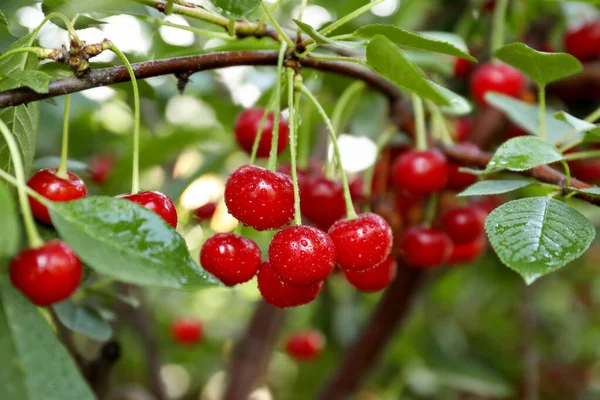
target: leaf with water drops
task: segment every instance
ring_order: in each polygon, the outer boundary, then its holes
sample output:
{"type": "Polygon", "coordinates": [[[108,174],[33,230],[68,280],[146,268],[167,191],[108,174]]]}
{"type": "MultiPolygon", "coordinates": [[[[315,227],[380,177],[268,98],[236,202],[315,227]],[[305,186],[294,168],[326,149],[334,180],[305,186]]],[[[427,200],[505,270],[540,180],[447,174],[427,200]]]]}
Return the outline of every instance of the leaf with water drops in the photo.
{"type": "Polygon", "coordinates": [[[498,256],[503,263],[518,273],[530,284],[540,277],[562,267],[582,255],[589,247],[595,236],[595,228],[589,220],[576,210],[560,201],[545,196],[521,199],[509,202],[495,209],[488,217],[485,223],[485,228],[491,243],[498,256]]]}
{"type": "Polygon", "coordinates": [[[532,182],[524,180],[488,180],[477,182],[466,189],[464,191],[457,195],[458,197],[479,196],[500,194],[512,191],[531,185],[532,182]]]}
{"type": "Polygon", "coordinates": [[[554,146],[547,142],[536,137],[531,136],[515,137],[507,141],[500,146],[488,164],[485,170],[499,170],[524,171],[542,165],[550,164],[564,159],[564,157],[554,146]]]}

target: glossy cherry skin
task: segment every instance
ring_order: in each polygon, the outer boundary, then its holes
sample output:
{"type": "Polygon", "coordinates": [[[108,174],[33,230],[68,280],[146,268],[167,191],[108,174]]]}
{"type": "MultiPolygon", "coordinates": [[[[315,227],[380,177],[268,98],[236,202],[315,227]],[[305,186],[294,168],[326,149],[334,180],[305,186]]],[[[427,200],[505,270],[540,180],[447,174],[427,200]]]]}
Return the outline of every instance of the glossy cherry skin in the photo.
{"type": "Polygon", "coordinates": [[[433,193],[442,190],[447,184],[449,177],[449,167],[447,159],[442,153],[437,150],[417,151],[414,150],[400,155],[396,160],[393,168],[396,184],[402,189],[416,195],[423,195],[433,193]]]}
{"type": "Polygon", "coordinates": [[[484,225],[485,221],[485,217],[482,212],[471,207],[456,207],[445,211],[441,218],[441,222],[444,228],[454,243],[462,244],[471,242],[482,236],[485,231],[484,225]]]}
{"type": "MultiPolygon", "coordinates": [[[[77,175],[67,171],[68,179],[63,179],[56,176],[57,169],[54,168],[50,169],[43,169],[35,173],[26,184],[32,189],[46,198],[55,202],[64,202],[84,198],[87,194],[87,190],[83,181],[77,175]]],[[[51,219],[47,207],[29,196],[29,201],[34,217],[39,221],[47,224],[51,224],[51,219]]]]}
{"type": "Polygon", "coordinates": [[[275,235],[268,249],[269,259],[274,272],[282,281],[293,286],[307,286],[324,280],[332,273],[335,266],[336,252],[334,243],[330,236],[317,228],[300,225],[284,229],[275,235]]]}
{"type": "Polygon", "coordinates": [[[564,45],[566,52],[577,58],[583,62],[594,60],[600,55],[600,19],[594,19],[583,24],[569,28],[566,32],[564,38],[564,45]]]}
{"type": "Polygon", "coordinates": [[[460,244],[455,243],[451,254],[448,263],[452,265],[457,264],[463,264],[470,263],[480,258],[485,250],[486,245],[486,241],[484,236],[482,236],[471,242],[460,244]]]}
{"type": "Polygon", "coordinates": [[[345,201],[342,186],[338,183],[324,177],[317,177],[307,181],[301,192],[301,210],[303,215],[310,221],[321,229],[326,230],[336,221],[342,218],[346,215],[345,201]]]}
{"type": "Polygon", "coordinates": [[[308,286],[296,287],[283,282],[274,272],[269,261],[265,261],[261,266],[257,276],[258,288],[264,300],[268,303],[279,308],[286,308],[300,306],[312,302],[318,295],[322,286],[322,282],[314,283],[308,286]]]}
{"type": "Polygon", "coordinates": [[[337,263],[343,271],[363,271],[374,267],[379,264],[390,254],[393,241],[392,230],[389,224],[379,215],[372,213],[365,213],[352,220],[339,220],[332,225],[328,232],[336,247],[337,259],[337,263]]]}
{"type": "Polygon", "coordinates": [[[94,157],[89,161],[88,166],[90,170],[90,177],[93,182],[99,185],[103,184],[109,178],[114,166],[116,160],[113,156],[109,155],[99,155],[94,157]]]}
{"type": "Polygon", "coordinates": [[[325,340],[322,334],[316,331],[309,331],[296,333],[288,338],[286,344],[286,349],[289,356],[298,361],[310,361],[316,359],[323,351],[325,344],[325,340]]]}
{"type": "Polygon", "coordinates": [[[201,322],[195,319],[187,317],[179,317],[173,321],[171,328],[171,333],[173,340],[179,344],[189,346],[197,344],[203,340],[204,336],[204,327],[201,322]]]}
{"type": "Polygon", "coordinates": [[[217,206],[218,205],[214,202],[209,202],[197,208],[194,212],[194,216],[197,220],[202,221],[204,221],[211,220],[216,210],[217,206]]]}
{"type": "Polygon", "coordinates": [[[405,231],[400,243],[400,247],[407,264],[416,268],[431,268],[440,266],[449,260],[452,250],[452,242],[449,236],[443,231],[437,228],[430,228],[415,226],[405,231]]]}
{"type": "Polygon", "coordinates": [[[10,265],[10,277],[13,284],[20,291],[33,303],[39,306],[47,306],[67,299],[76,291],[82,279],[83,271],[81,263],[77,256],[67,244],[58,240],[45,242],[42,247],[25,249],[15,256],[10,265]]]}
{"type": "Polygon", "coordinates": [[[259,248],[253,240],[230,233],[217,233],[208,238],[201,248],[200,256],[200,260],[202,267],[222,281],[225,285],[230,286],[246,282],[253,278],[256,274],[260,266],[261,260],[261,253],[259,248]]]}
{"type": "Polygon", "coordinates": [[[236,170],[229,178],[225,186],[225,200],[229,213],[245,225],[251,226],[259,231],[280,228],[287,225],[294,218],[294,196],[291,178],[284,174],[272,171],[253,165],[245,165],[236,170]]]}
{"type": "Polygon", "coordinates": [[[357,289],[363,292],[375,292],[380,291],[388,287],[393,280],[395,279],[397,271],[397,264],[390,254],[386,259],[376,266],[368,270],[356,272],[352,271],[343,271],[345,276],[349,283],[357,289]]]}
{"type": "MultiPolygon", "coordinates": [[[[265,110],[258,108],[244,110],[237,118],[234,129],[237,141],[241,148],[249,154],[251,154],[253,145],[259,129],[260,122],[263,117],[265,110]]],[[[274,123],[274,114],[272,111],[265,121],[264,128],[258,147],[257,154],[257,158],[264,158],[269,157],[272,139],[274,123]]],[[[288,143],[289,129],[287,122],[280,118],[278,135],[277,152],[279,154],[284,150],[288,143]]]]}
{"type": "Polygon", "coordinates": [[[514,68],[506,64],[495,62],[488,62],[481,65],[473,74],[470,81],[470,88],[472,96],[480,106],[487,104],[484,97],[487,92],[497,92],[512,97],[518,98],[522,93],[526,86],[526,80],[523,74],[514,68]]]}
{"type": "Polygon", "coordinates": [[[170,225],[174,228],[177,228],[178,218],[177,211],[175,206],[171,199],[166,195],[157,191],[145,191],[134,194],[123,194],[115,197],[134,202],[154,212],[160,216],[170,225]]]}

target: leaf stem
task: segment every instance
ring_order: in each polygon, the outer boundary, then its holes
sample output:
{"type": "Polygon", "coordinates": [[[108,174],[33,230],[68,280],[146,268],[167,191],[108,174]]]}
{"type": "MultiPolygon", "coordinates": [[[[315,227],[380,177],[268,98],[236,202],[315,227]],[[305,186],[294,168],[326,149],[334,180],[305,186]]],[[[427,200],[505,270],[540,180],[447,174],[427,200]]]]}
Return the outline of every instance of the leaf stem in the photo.
{"type": "Polygon", "coordinates": [[[539,126],[538,133],[540,138],[545,141],[547,140],[546,125],[546,106],[545,89],[545,85],[540,84],[538,87],[538,91],[539,113],[539,126]]]}
{"type": "Polygon", "coordinates": [[[167,1],[164,12],[166,16],[172,13],[174,0],[167,0],[167,1]]]}
{"type": "Polygon", "coordinates": [[[295,88],[302,85],[302,75],[295,75],[295,71],[291,68],[287,68],[286,71],[287,78],[288,100],[290,125],[289,129],[290,141],[291,167],[291,172],[294,194],[295,225],[301,225],[302,223],[300,204],[300,192],[297,173],[297,147],[298,113],[298,109],[300,101],[300,95],[295,88]]]}
{"type": "Polygon", "coordinates": [[[415,94],[411,94],[411,97],[413,105],[416,131],[415,134],[415,147],[417,151],[423,151],[427,150],[427,141],[425,125],[425,115],[424,111],[423,102],[419,96],[415,94]]]}
{"type": "Polygon", "coordinates": [[[332,124],[336,132],[340,132],[343,127],[341,126],[343,114],[353,97],[359,93],[364,90],[365,86],[364,82],[360,81],[356,81],[346,88],[340,97],[333,110],[332,115],[332,124]]]}
{"type": "Polygon", "coordinates": [[[283,68],[283,63],[287,46],[282,40],[278,56],[277,73],[277,77],[275,89],[275,106],[273,123],[272,134],[272,138],[268,164],[268,169],[274,171],[276,167],[278,151],[279,131],[279,124],[281,116],[281,91],[283,68]]]}
{"type": "Polygon", "coordinates": [[[18,48],[10,50],[5,52],[0,55],[0,61],[12,55],[20,53],[30,53],[35,54],[39,59],[40,51],[40,50],[44,50],[42,48],[38,47],[20,47],[22,48],[18,48]]]}
{"type": "MultiPolygon", "coordinates": [[[[302,108],[303,115],[299,124],[298,133],[298,167],[302,170],[306,170],[309,165],[310,148],[311,144],[312,132],[311,128],[312,126],[312,104],[307,104],[302,108]]],[[[300,120],[299,112],[297,110],[297,118],[300,120]]]]}
{"type": "Polygon", "coordinates": [[[569,187],[571,186],[571,173],[570,168],[568,164],[565,160],[561,160],[561,163],[564,169],[566,178],[565,183],[566,186],[569,187]]]}
{"type": "Polygon", "coordinates": [[[600,107],[597,108],[597,109],[585,118],[585,121],[594,123],[595,122],[599,119],[600,119],[600,107]]]}
{"type": "MultiPolygon", "coordinates": [[[[226,29],[227,29],[229,23],[229,19],[217,14],[208,11],[202,8],[196,7],[185,7],[174,4],[172,10],[173,13],[190,17],[218,25],[226,29]]],[[[138,3],[143,4],[158,9],[161,7],[166,7],[165,2],[160,0],[132,0],[138,3]]],[[[244,30],[245,33],[252,33],[249,26],[249,28],[244,30]]],[[[238,33],[241,33],[238,28],[238,33]]]]}
{"type": "Polygon", "coordinates": [[[45,24],[47,22],[54,18],[58,18],[62,20],[65,26],[71,37],[73,37],[80,44],[80,40],[71,22],[64,14],[57,12],[52,12],[45,17],[42,21],[32,32],[32,38],[30,39],[29,46],[31,46],[35,40],[38,34],[41,29],[45,24]]]}
{"type": "Polygon", "coordinates": [[[386,0],[375,0],[357,9],[327,26],[320,30],[319,33],[323,35],[327,35],[332,32],[354,19],[367,12],[371,9],[386,0]]]}
{"type": "Polygon", "coordinates": [[[191,32],[199,35],[207,37],[220,39],[225,40],[232,40],[232,38],[229,34],[225,33],[219,32],[187,26],[173,23],[168,21],[165,21],[147,16],[141,15],[134,16],[139,19],[153,24],[170,27],[182,30],[191,32]]]}
{"type": "MultiPolygon", "coordinates": [[[[297,19],[298,21],[302,21],[305,10],[307,6],[307,0],[302,0],[299,11],[297,19]]],[[[302,29],[298,25],[297,32],[297,40],[296,38],[297,43],[300,43],[302,39],[302,29]]]]}
{"type": "Polygon", "coordinates": [[[491,39],[491,54],[493,55],[496,50],[503,46],[504,40],[504,28],[506,16],[508,5],[509,0],[496,0],[494,12],[493,17],[493,23],[491,39]]]}
{"type": "Polygon", "coordinates": [[[1,178],[16,188],[22,187],[25,191],[28,196],[33,198],[43,204],[47,206],[51,206],[52,202],[35,191],[28,186],[19,182],[15,177],[11,175],[7,172],[1,169],[0,170],[0,178],[1,178]]]}
{"type": "Polygon", "coordinates": [[[70,94],[65,94],[65,101],[63,119],[62,141],[61,150],[61,157],[59,166],[57,171],[56,176],[63,179],[68,179],[67,169],[68,157],[69,128],[69,120],[70,98],[70,94]]]}
{"type": "Polygon", "coordinates": [[[438,194],[434,194],[429,195],[429,200],[427,206],[426,212],[423,225],[426,227],[431,227],[433,221],[437,213],[438,201],[438,194]]]}
{"type": "MultiPolygon", "coordinates": [[[[256,31],[260,31],[266,22],[267,18],[268,20],[268,15],[265,13],[261,18],[258,23],[257,26],[256,31]]],[[[280,4],[283,1],[281,0],[277,0],[270,8],[270,12],[273,13],[280,4]]]]}
{"type": "Polygon", "coordinates": [[[271,22],[278,33],[281,39],[286,42],[288,46],[292,49],[296,48],[294,44],[291,40],[283,30],[283,29],[276,20],[266,4],[267,3],[261,2],[261,6],[263,10],[271,22]]]}
{"type": "Polygon", "coordinates": [[[273,110],[275,104],[276,98],[276,90],[274,90],[273,94],[272,94],[261,118],[258,128],[257,135],[254,141],[252,149],[249,163],[254,165],[258,149],[264,130],[265,123],[269,115],[273,110]]]}

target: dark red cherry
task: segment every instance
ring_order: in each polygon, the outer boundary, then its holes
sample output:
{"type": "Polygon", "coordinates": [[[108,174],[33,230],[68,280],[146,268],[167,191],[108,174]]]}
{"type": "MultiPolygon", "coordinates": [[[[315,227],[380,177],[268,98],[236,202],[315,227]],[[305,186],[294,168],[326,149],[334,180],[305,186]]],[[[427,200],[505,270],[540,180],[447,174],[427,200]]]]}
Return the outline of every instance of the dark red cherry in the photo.
{"type": "Polygon", "coordinates": [[[468,117],[460,118],[456,123],[456,128],[454,137],[457,142],[464,142],[468,140],[472,133],[474,128],[474,123],[472,118],[468,117]]]}
{"type": "Polygon", "coordinates": [[[344,271],[344,274],[349,283],[357,289],[364,292],[376,292],[384,289],[389,286],[391,282],[395,279],[397,270],[397,264],[390,254],[386,259],[376,266],[368,270],[356,272],[352,271],[344,271]]]}
{"type": "MultiPolygon", "coordinates": [[[[238,117],[234,128],[237,141],[241,148],[251,155],[253,145],[259,129],[260,122],[266,110],[258,108],[244,110],[238,117]]],[[[274,114],[272,111],[265,121],[264,128],[258,147],[257,154],[257,158],[265,158],[269,156],[271,146],[274,123],[274,114]]],[[[288,144],[289,130],[287,122],[280,118],[279,123],[279,127],[277,149],[278,155],[282,152],[288,144]]]]}
{"type": "Polygon", "coordinates": [[[225,285],[230,286],[246,282],[253,278],[256,274],[260,266],[261,260],[261,253],[259,248],[253,240],[230,233],[217,233],[208,238],[201,248],[200,256],[200,260],[202,267],[222,281],[225,285]]]}
{"type": "Polygon", "coordinates": [[[264,300],[268,303],[279,308],[284,308],[300,306],[312,302],[318,296],[323,282],[314,283],[308,286],[298,287],[292,286],[282,281],[274,272],[269,261],[265,261],[261,266],[257,276],[258,286],[260,292],[264,300]]]}
{"type": "Polygon", "coordinates": [[[448,261],[449,264],[463,264],[470,263],[476,260],[481,257],[485,249],[486,244],[486,240],[484,236],[482,236],[471,242],[459,244],[454,243],[452,252],[448,261]]]}
{"type": "Polygon", "coordinates": [[[511,124],[508,129],[506,133],[507,138],[513,138],[523,136],[528,136],[528,133],[517,125],[511,124]]]}
{"type": "Polygon", "coordinates": [[[90,170],[90,177],[93,182],[99,185],[103,184],[109,177],[113,169],[114,165],[116,161],[115,157],[111,155],[99,155],[94,157],[89,161],[88,166],[90,170]]]}
{"type": "Polygon", "coordinates": [[[473,66],[473,63],[466,59],[456,57],[454,64],[454,74],[455,78],[464,78],[470,73],[473,66]]]}
{"type": "Polygon", "coordinates": [[[449,165],[449,178],[446,187],[448,189],[456,191],[461,191],[465,189],[475,183],[477,179],[476,175],[471,174],[460,171],[461,165],[450,162],[449,165]]]}
{"type": "Polygon", "coordinates": [[[216,210],[217,204],[214,202],[209,202],[197,208],[194,212],[194,216],[197,220],[202,221],[204,221],[211,220],[216,210]]]}
{"type": "Polygon", "coordinates": [[[399,156],[394,163],[394,175],[397,185],[404,190],[417,195],[424,195],[442,190],[447,184],[449,177],[449,169],[448,162],[445,156],[437,150],[418,151],[412,150],[399,156]]]}
{"type": "Polygon", "coordinates": [[[342,270],[353,271],[363,271],[374,267],[379,264],[390,254],[393,241],[392,231],[390,225],[379,215],[372,213],[365,213],[352,220],[339,220],[332,225],[328,232],[336,247],[337,258],[337,262],[342,270]]]}
{"type": "Polygon", "coordinates": [[[83,271],[81,263],[77,256],[67,244],[58,240],[45,242],[42,247],[25,249],[15,256],[10,265],[10,277],[13,284],[20,291],[33,303],[39,306],[47,306],[67,299],[76,291],[82,279],[83,271]]]}
{"type": "Polygon", "coordinates": [[[237,169],[229,178],[225,187],[225,200],[229,213],[245,225],[251,226],[259,231],[280,228],[288,224],[294,218],[294,196],[291,178],[284,174],[272,171],[253,165],[246,165],[237,169]]]}
{"type": "Polygon", "coordinates": [[[579,25],[569,28],[566,32],[564,38],[564,43],[565,51],[569,53],[583,62],[594,60],[600,55],[600,19],[596,18],[579,25]]]}
{"type": "Polygon", "coordinates": [[[320,228],[326,230],[336,221],[342,218],[346,215],[345,201],[342,186],[336,182],[323,177],[318,177],[312,179],[305,184],[301,192],[301,210],[303,215],[310,221],[320,228]]]}
{"type": "Polygon", "coordinates": [[[449,236],[443,231],[439,229],[416,226],[407,229],[401,239],[400,247],[404,257],[409,266],[420,268],[427,268],[438,267],[448,261],[452,251],[452,242],[449,236]]]}
{"type": "MultiPolygon", "coordinates": [[[[51,169],[43,169],[35,173],[26,184],[32,189],[46,198],[55,202],[63,202],[70,201],[82,198],[88,194],[84,183],[77,175],[67,171],[68,179],[63,179],[56,176],[57,168],[51,169]]],[[[34,217],[39,221],[47,224],[51,224],[50,216],[47,207],[29,196],[29,201],[34,217]]]]}
{"type": "Polygon", "coordinates": [[[363,204],[367,199],[365,195],[364,186],[364,180],[361,176],[352,180],[349,184],[349,188],[352,199],[354,203],[359,204],[363,204]]]}
{"type": "Polygon", "coordinates": [[[454,243],[459,243],[461,244],[471,242],[484,235],[485,230],[484,225],[485,221],[485,217],[482,212],[471,207],[456,207],[445,211],[441,218],[441,222],[444,228],[454,243]]]}
{"type": "Polygon", "coordinates": [[[600,161],[591,159],[587,160],[577,160],[568,163],[571,169],[572,175],[576,177],[581,180],[591,183],[600,183],[600,161]]]}
{"type": "Polygon", "coordinates": [[[179,344],[188,346],[197,344],[203,340],[204,336],[204,327],[201,322],[195,319],[187,317],[180,317],[173,321],[171,328],[171,333],[173,340],[179,344]]]}
{"type": "Polygon", "coordinates": [[[282,230],[275,235],[268,249],[269,259],[274,272],[283,281],[294,286],[308,286],[314,283],[322,281],[328,277],[334,269],[336,257],[336,250],[333,240],[324,232],[316,228],[307,226],[294,226],[282,230]]]}
{"type": "Polygon", "coordinates": [[[115,197],[134,202],[154,212],[160,216],[170,225],[176,229],[178,220],[177,211],[175,206],[171,199],[166,195],[157,191],[147,191],[134,194],[122,194],[115,197]]]}
{"type": "Polygon", "coordinates": [[[322,334],[316,331],[312,330],[310,331],[300,332],[293,335],[287,339],[286,348],[288,355],[292,358],[298,361],[311,361],[318,357],[323,351],[325,344],[325,340],[322,334]]]}
{"type": "Polygon", "coordinates": [[[479,105],[483,105],[487,104],[484,97],[487,92],[497,92],[512,97],[518,98],[522,93],[526,86],[526,79],[522,73],[509,65],[497,62],[487,62],[478,67],[471,77],[470,86],[472,97],[476,100],[479,105]]]}

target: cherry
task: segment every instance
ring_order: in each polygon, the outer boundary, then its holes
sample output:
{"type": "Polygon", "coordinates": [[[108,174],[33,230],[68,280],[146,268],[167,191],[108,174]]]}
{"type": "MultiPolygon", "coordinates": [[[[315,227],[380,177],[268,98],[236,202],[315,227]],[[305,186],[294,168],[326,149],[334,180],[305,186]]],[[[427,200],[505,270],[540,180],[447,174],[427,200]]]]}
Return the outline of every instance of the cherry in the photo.
{"type": "Polygon", "coordinates": [[[201,322],[200,322],[195,319],[187,317],[179,317],[173,321],[171,328],[171,335],[175,342],[184,345],[195,345],[204,339],[204,327],[201,322]]]}
{"type": "Polygon", "coordinates": [[[364,203],[367,199],[365,195],[364,186],[364,178],[358,177],[349,183],[349,188],[352,200],[356,203],[360,204],[364,203]]]}
{"type": "Polygon", "coordinates": [[[294,334],[290,337],[288,339],[286,343],[286,349],[289,356],[298,361],[311,361],[318,357],[323,351],[325,344],[325,340],[322,334],[316,331],[312,330],[294,334]]]}
{"type": "Polygon", "coordinates": [[[479,237],[471,242],[459,244],[454,243],[453,247],[452,252],[448,261],[449,264],[464,264],[472,262],[479,258],[483,253],[485,249],[486,241],[484,236],[479,237]]]}
{"type": "Polygon", "coordinates": [[[90,177],[93,182],[99,185],[103,184],[109,177],[113,169],[116,160],[113,156],[109,155],[99,155],[94,157],[89,161],[88,166],[90,170],[90,177]]]}
{"type": "Polygon", "coordinates": [[[211,220],[216,210],[217,206],[218,205],[214,202],[209,202],[197,208],[194,212],[194,216],[197,220],[202,221],[204,221],[211,220]]]}
{"type": "Polygon", "coordinates": [[[455,134],[454,137],[457,142],[464,142],[468,140],[472,133],[474,129],[474,123],[472,118],[466,117],[458,120],[456,124],[455,134]]]}
{"type": "Polygon", "coordinates": [[[600,161],[596,160],[588,159],[590,160],[579,160],[573,161],[569,163],[572,173],[572,175],[584,181],[592,183],[596,183],[600,182],[600,161]]]}
{"type": "Polygon", "coordinates": [[[458,164],[450,162],[449,165],[449,178],[447,183],[446,188],[450,190],[461,191],[465,189],[473,184],[477,181],[477,177],[475,175],[463,172],[459,170],[462,166],[458,164]]]}
{"type": "Polygon", "coordinates": [[[47,306],[67,299],[76,291],[82,279],[83,271],[81,263],[77,256],[67,244],[58,240],[45,242],[42,247],[25,249],[15,256],[10,265],[10,277],[13,284],[19,290],[32,302],[39,306],[47,306]]]}
{"type": "Polygon", "coordinates": [[[454,76],[457,78],[464,78],[470,73],[473,66],[473,65],[469,60],[457,57],[455,60],[454,65],[454,76]]]}
{"type": "Polygon", "coordinates": [[[471,94],[478,104],[483,105],[487,104],[484,97],[487,92],[497,92],[512,97],[518,98],[526,87],[526,81],[524,75],[519,71],[512,67],[506,64],[495,62],[488,62],[481,65],[473,74],[470,81],[471,94]]]}
{"type": "Polygon", "coordinates": [[[506,133],[507,138],[513,138],[523,136],[528,136],[528,133],[517,125],[511,124],[506,133]]]}
{"type": "Polygon", "coordinates": [[[336,221],[344,217],[346,213],[345,203],[343,189],[341,185],[324,177],[317,177],[307,181],[301,192],[301,210],[303,215],[321,229],[326,230],[336,221]]]}
{"type": "Polygon", "coordinates": [[[374,267],[379,264],[390,254],[393,240],[392,231],[388,223],[379,215],[372,213],[365,213],[352,220],[339,220],[332,225],[328,232],[336,247],[337,258],[337,262],[342,270],[353,271],[363,271],[374,267]]]}
{"type": "Polygon", "coordinates": [[[449,236],[443,231],[437,228],[430,228],[415,226],[406,230],[401,240],[400,246],[406,261],[411,266],[419,268],[428,268],[440,266],[448,260],[452,251],[452,242],[449,236]]]}
{"type": "Polygon", "coordinates": [[[445,187],[448,181],[449,175],[449,167],[445,156],[437,150],[418,151],[412,150],[399,156],[394,163],[394,172],[395,180],[398,186],[403,189],[414,194],[423,195],[439,191],[445,187]]]}
{"type": "MultiPolygon", "coordinates": [[[[297,174],[298,182],[300,190],[304,187],[305,183],[311,180],[312,178],[321,176],[322,174],[323,165],[321,161],[313,159],[309,161],[307,168],[297,168],[297,174]]],[[[285,163],[280,165],[277,169],[277,171],[282,173],[291,177],[291,163],[285,163]]]]}
{"type": "Polygon", "coordinates": [[[264,300],[268,303],[276,307],[281,308],[295,307],[310,303],[316,298],[320,291],[323,282],[314,283],[308,286],[300,287],[292,286],[282,281],[274,272],[269,261],[265,261],[261,266],[257,276],[258,286],[260,292],[264,300]]]}
{"type": "Polygon", "coordinates": [[[289,176],[252,165],[244,165],[235,171],[229,178],[225,187],[225,200],[229,213],[245,225],[249,225],[259,231],[280,228],[288,224],[294,218],[294,195],[292,182],[289,176]]]}
{"type": "Polygon", "coordinates": [[[391,282],[395,279],[397,270],[397,265],[392,256],[388,255],[384,261],[369,270],[356,272],[352,271],[344,271],[344,275],[350,284],[359,290],[365,292],[376,292],[384,289],[389,286],[391,282]]]}
{"type": "Polygon", "coordinates": [[[259,248],[253,240],[230,233],[219,233],[213,235],[206,240],[201,249],[200,256],[200,260],[202,267],[222,281],[225,285],[230,286],[246,282],[253,278],[256,274],[259,268],[261,260],[261,253],[259,248]]]}
{"type": "Polygon", "coordinates": [[[567,53],[569,53],[583,62],[596,59],[600,54],[600,20],[598,18],[583,24],[571,27],[566,32],[564,38],[564,46],[567,53]]]}
{"type": "MultiPolygon", "coordinates": [[[[239,145],[249,154],[251,154],[255,139],[258,133],[260,122],[266,110],[258,108],[244,110],[237,118],[234,129],[236,138],[239,145]]],[[[274,122],[274,113],[271,111],[265,122],[263,132],[258,146],[257,155],[258,158],[265,158],[269,156],[270,152],[274,122]]],[[[284,150],[288,143],[289,130],[287,122],[280,118],[279,123],[277,150],[278,155],[284,150]]]]}
{"type": "Polygon", "coordinates": [[[482,236],[485,230],[484,227],[485,217],[482,212],[470,207],[456,207],[444,212],[441,218],[441,221],[446,231],[454,243],[462,244],[471,242],[482,236]]]}
{"type": "Polygon", "coordinates": [[[395,195],[395,207],[407,224],[412,224],[422,219],[423,215],[422,206],[425,199],[422,195],[416,195],[402,190],[398,190],[395,195]]]}
{"type": "MultiPolygon", "coordinates": [[[[56,176],[57,168],[43,169],[35,173],[26,184],[32,189],[44,197],[55,202],[64,202],[83,198],[88,194],[84,183],[77,175],[67,171],[68,179],[64,179],[56,176]]],[[[39,221],[47,224],[51,224],[51,219],[47,207],[33,198],[29,197],[29,201],[34,217],[39,221]]]]}
{"type": "Polygon", "coordinates": [[[334,269],[336,256],[336,251],[334,243],[330,236],[317,228],[306,226],[294,226],[282,230],[275,235],[268,249],[269,259],[274,272],[284,282],[294,286],[308,286],[316,282],[322,281],[328,277],[334,269]]]}
{"type": "Polygon", "coordinates": [[[166,195],[157,191],[146,191],[133,194],[122,194],[115,197],[134,202],[154,212],[160,216],[170,225],[176,229],[178,220],[177,211],[175,206],[171,199],[166,195]]]}
{"type": "Polygon", "coordinates": [[[472,200],[469,205],[471,207],[482,212],[484,217],[487,217],[493,210],[501,205],[505,202],[504,198],[498,195],[493,195],[491,196],[485,196],[472,200]]]}

